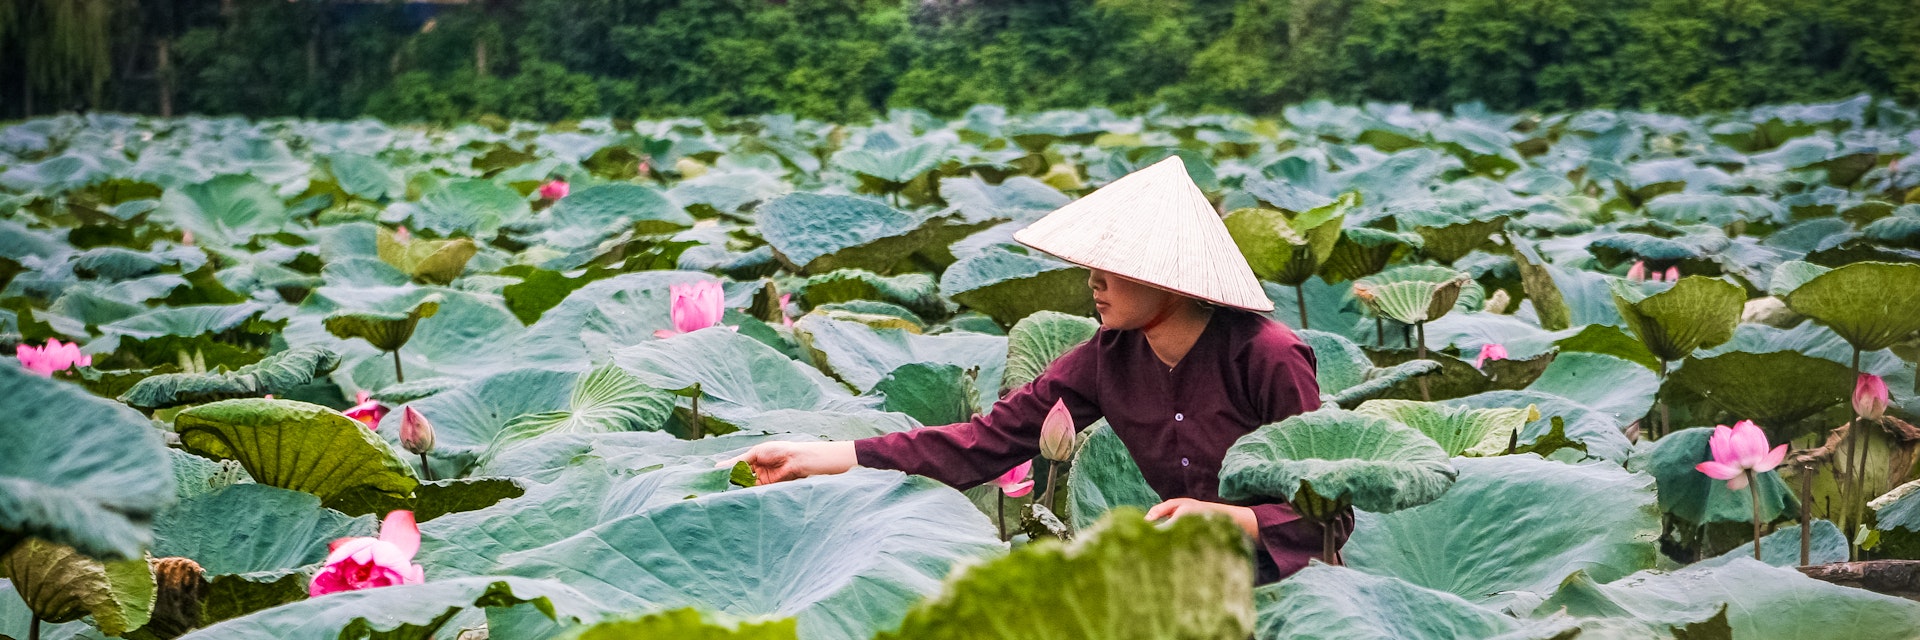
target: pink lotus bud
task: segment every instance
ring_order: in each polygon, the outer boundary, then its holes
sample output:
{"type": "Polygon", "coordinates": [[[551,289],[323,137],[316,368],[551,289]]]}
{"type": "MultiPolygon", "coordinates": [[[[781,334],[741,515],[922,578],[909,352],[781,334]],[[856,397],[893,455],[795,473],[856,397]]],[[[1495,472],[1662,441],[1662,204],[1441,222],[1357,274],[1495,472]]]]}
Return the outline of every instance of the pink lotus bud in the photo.
{"type": "Polygon", "coordinates": [[[194,235],[190,230],[182,231],[182,244],[188,246],[194,245],[195,241],[194,235]]]}
{"type": "Polygon", "coordinates": [[[1057,399],[1043,422],[1040,443],[1043,456],[1052,461],[1061,462],[1071,461],[1076,443],[1074,421],[1063,400],[1057,399]]]}
{"type": "Polygon", "coordinates": [[[1028,460],[996,478],[992,483],[1008,497],[1022,497],[1030,493],[1034,484],[1032,473],[1033,462],[1028,460]]]}
{"type": "Polygon", "coordinates": [[[570,186],[564,179],[555,179],[541,186],[539,190],[539,194],[543,199],[556,201],[565,197],[570,193],[570,186]]]}
{"type": "Polygon", "coordinates": [[[1883,379],[1876,375],[1863,373],[1858,376],[1856,388],[1852,400],[1854,410],[1859,417],[1877,422],[1883,417],[1890,403],[1889,391],[1883,379]]]}
{"type": "Polygon", "coordinates": [[[670,285],[670,316],[677,332],[687,333],[718,324],[724,312],[724,293],[720,282],[708,280],[684,285],[670,285]]]}
{"type": "Polygon", "coordinates": [[[432,450],[434,446],[434,431],[432,425],[420,412],[409,405],[403,407],[400,438],[403,448],[415,454],[424,455],[432,450]]]}
{"type": "Polygon", "coordinates": [[[793,323],[791,316],[788,315],[787,308],[790,303],[791,294],[782,294],[779,299],[780,311],[782,317],[783,323],[786,327],[791,328],[793,323]]]}
{"type": "Polygon", "coordinates": [[[1642,282],[1648,280],[1648,270],[1643,261],[1636,261],[1629,270],[1626,276],[1629,281],[1636,282],[1642,282]]]}
{"type": "Polygon", "coordinates": [[[1668,282],[1677,282],[1680,278],[1680,272],[1677,266],[1673,266],[1668,269],[1665,274],[1665,280],[1668,282]]]}
{"type": "Polygon", "coordinates": [[[1729,490],[1737,491],[1747,487],[1751,475],[1771,471],[1783,461],[1788,448],[1785,443],[1769,450],[1765,433],[1751,421],[1740,421],[1731,429],[1723,425],[1717,426],[1709,441],[1711,460],[1696,465],[1696,470],[1718,480],[1727,480],[1729,490]]]}
{"type": "Polygon", "coordinates": [[[1504,346],[1497,343],[1489,343],[1484,345],[1475,363],[1476,368],[1484,368],[1487,362],[1492,361],[1509,359],[1508,353],[1504,346]]]}
{"type": "Polygon", "coordinates": [[[394,511],[387,514],[381,527],[379,538],[357,537],[338,539],[331,544],[329,555],[310,584],[310,597],[317,597],[339,592],[424,582],[424,568],[411,562],[420,547],[419,530],[411,511],[394,511]]]}
{"type": "Polygon", "coordinates": [[[42,376],[50,377],[56,372],[63,371],[75,366],[90,366],[92,361],[91,356],[80,352],[77,343],[62,343],[56,339],[49,339],[42,347],[36,348],[26,344],[16,346],[16,356],[22,367],[42,376]]]}
{"type": "Polygon", "coordinates": [[[378,402],[371,399],[367,391],[362,390],[356,393],[356,405],[343,412],[347,416],[364,424],[370,429],[377,429],[379,422],[390,410],[378,402]]]}
{"type": "Polygon", "coordinates": [[[411,242],[411,234],[407,227],[403,226],[398,227],[393,236],[395,241],[402,244],[406,244],[411,242]]]}

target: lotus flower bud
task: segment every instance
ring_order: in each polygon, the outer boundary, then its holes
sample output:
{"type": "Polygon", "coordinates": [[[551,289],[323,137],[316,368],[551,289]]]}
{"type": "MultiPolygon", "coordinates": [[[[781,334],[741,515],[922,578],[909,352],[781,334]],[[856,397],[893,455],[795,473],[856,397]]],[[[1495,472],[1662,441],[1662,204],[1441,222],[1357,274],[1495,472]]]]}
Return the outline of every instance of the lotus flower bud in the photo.
{"type": "Polygon", "coordinates": [[[1508,352],[1503,345],[1496,343],[1489,343],[1484,345],[1475,363],[1475,368],[1484,368],[1487,362],[1498,360],[1505,360],[1509,358],[1508,352]]]}
{"type": "Polygon", "coordinates": [[[411,242],[411,234],[407,227],[403,226],[398,227],[393,236],[395,241],[401,244],[407,244],[411,242]]]}
{"type": "Polygon", "coordinates": [[[1875,374],[1859,374],[1855,391],[1852,398],[1853,407],[1858,417],[1877,422],[1883,417],[1890,403],[1889,391],[1883,379],[1875,374]]]}
{"type": "Polygon", "coordinates": [[[405,406],[403,410],[400,438],[403,447],[408,451],[420,455],[424,455],[432,450],[434,445],[434,432],[431,423],[417,410],[411,406],[405,406]]]}
{"type": "Polygon", "coordinates": [[[1076,443],[1073,418],[1061,399],[1056,401],[1043,422],[1040,444],[1043,456],[1052,461],[1063,462],[1071,460],[1076,443]]]}
{"type": "Polygon", "coordinates": [[[570,193],[570,186],[564,179],[556,179],[541,186],[539,190],[540,195],[543,199],[556,201],[565,197],[570,193]]]}
{"type": "Polygon", "coordinates": [[[1740,421],[1733,427],[1717,426],[1709,439],[1711,459],[1696,465],[1696,470],[1713,478],[1727,481],[1729,490],[1738,491],[1747,488],[1751,475],[1774,470],[1783,460],[1788,448],[1784,443],[1770,450],[1765,433],[1751,421],[1740,421]]]}
{"type": "Polygon", "coordinates": [[[1648,270],[1643,261],[1636,261],[1629,270],[1626,276],[1629,281],[1636,282],[1642,282],[1648,280],[1648,270]]]}
{"type": "Polygon", "coordinates": [[[1666,282],[1677,282],[1680,277],[1680,272],[1677,266],[1672,266],[1666,271],[1665,278],[1666,282]]]}

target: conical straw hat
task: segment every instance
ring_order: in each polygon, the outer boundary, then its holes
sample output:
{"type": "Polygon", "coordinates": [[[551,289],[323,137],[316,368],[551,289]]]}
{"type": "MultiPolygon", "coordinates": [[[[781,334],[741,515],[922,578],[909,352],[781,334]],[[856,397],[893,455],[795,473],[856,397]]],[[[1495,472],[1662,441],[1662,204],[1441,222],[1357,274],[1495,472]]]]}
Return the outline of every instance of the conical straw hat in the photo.
{"type": "Polygon", "coordinates": [[[1274,308],[1219,216],[1187,172],[1181,158],[1176,155],[1125,176],[1054,211],[1013,235],[1017,241],[1083,267],[1102,270],[1215,304],[1254,311],[1270,311],[1274,308]]]}

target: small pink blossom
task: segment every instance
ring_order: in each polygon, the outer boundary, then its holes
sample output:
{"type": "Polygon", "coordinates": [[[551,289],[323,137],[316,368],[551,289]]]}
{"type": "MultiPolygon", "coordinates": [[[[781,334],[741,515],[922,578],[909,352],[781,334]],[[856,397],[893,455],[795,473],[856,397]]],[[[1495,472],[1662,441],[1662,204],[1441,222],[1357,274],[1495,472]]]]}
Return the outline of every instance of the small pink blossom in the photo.
{"type": "Polygon", "coordinates": [[[370,398],[370,394],[364,389],[356,393],[356,405],[343,412],[347,416],[366,425],[370,429],[376,429],[380,421],[390,411],[386,407],[370,398]]]}
{"type": "Polygon", "coordinates": [[[188,246],[193,246],[195,243],[195,236],[190,230],[182,231],[182,244],[188,246]]]}
{"type": "Polygon", "coordinates": [[[1475,364],[1476,368],[1484,368],[1487,362],[1499,360],[1505,360],[1509,358],[1508,352],[1503,345],[1496,343],[1485,344],[1479,354],[1475,364]]]}
{"type": "Polygon", "coordinates": [[[91,356],[80,352],[77,343],[62,343],[56,339],[49,339],[42,347],[36,348],[26,344],[19,345],[16,349],[16,356],[23,367],[42,376],[50,377],[56,372],[63,371],[74,366],[90,366],[92,362],[91,356]]]}
{"type": "MultiPolygon", "coordinates": [[[[1646,266],[1643,261],[1635,261],[1625,277],[1630,281],[1635,282],[1643,282],[1648,280],[1649,274],[1646,266]]],[[[1654,274],[1654,279],[1658,280],[1658,275],[1654,274]]]]}
{"type": "Polygon", "coordinates": [[[316,597],[339,592],[424,582],[424,568],[411,562],[420,545],[420,535],[412,512],[403,510],[388,513],[381,527],[379,538],[360,537],[344,538],[334,541],[323,567],[310,584],[310,596],[316,597]]]}
{"type": "Polygon", "coordinates": [[[570,185],[563,179],[555,179],[541,186],[539,192],[541,198],[552,201],[556,201],[565,197],[570,193],[570,185]]]}
{"type": "Polygon", "coordinates": [[[1075,432],[1073,419],[1063,400],[1057,399],[1044,420],[1040,440],[1042,454],[1050,460],[1062,462],[1071,460],[1075,446],[1075,432]]]}
{"type": "Polygon", "coordinates": [[[1853,408],[1858,416],[1865,419],[1877,421],[1883,417],[1890,403],[1889,391],[1883,379],[1876,375],[1863,373],[1859,375],[1852,399],[1853,408]]]}
{"type": "Polygon", "coordinates": [[[423,414],[409,404],[401,409],[403,414],[400,427],[400,439],[404,449],[416,454],[424,455],[432,450],[434,446],[435,435],[433,427],[423,414]]]}
{"type": "Polygon", "coordinates": [[[1668,282],[1677,282],[1680,278],[1680,272],[1677,266],[1672,266],[1665,272],[1665,280],[1668,282]]]}
{"type": "Polygon", "coordinates": [[[1008,497],[1023,497],[1030,493],[1034,484],[1032,473],[1033,461],[1029,460],[1007,471],[991,482],[1008,497]]]}
{"type": "Polygon", "coordinates": [[[790,302],[791,294],[782,294],[779,299],[780,311],[784,326],[791,328],[793,324],[792,319],[787,313],[786,310],[790,302]]]}
{"type": "Polygon", "coordinates": [[[670,285],[670,316],[675,329],[655,331],[656,337],[665,337],[695,331],[718,324],[724,312],[724,294],[721,284],[717,281],[708,280],[682,285],[670,285]]]}
{"type": "Polygon", "coordinates": [[[1729,489],[1736,491],[1746,488],[1753,474],[1771,471],[1783,461],[1788,448],[1785,443],[1769,450],[1765,433],[1750,420],[1739,422],[1731,429],[1723,425],[1716,427],[1709,441],[1711,460],[1697,464],[1695,469],[1715,479],[1727,481],[1729,489]]]}
{"type": "Polygon", "coordinates": [[[393,236],[395,241],[402,244],[406,244],[411,242],[411,234],[407,227],[403,226],[398,227],[393,236]]]}

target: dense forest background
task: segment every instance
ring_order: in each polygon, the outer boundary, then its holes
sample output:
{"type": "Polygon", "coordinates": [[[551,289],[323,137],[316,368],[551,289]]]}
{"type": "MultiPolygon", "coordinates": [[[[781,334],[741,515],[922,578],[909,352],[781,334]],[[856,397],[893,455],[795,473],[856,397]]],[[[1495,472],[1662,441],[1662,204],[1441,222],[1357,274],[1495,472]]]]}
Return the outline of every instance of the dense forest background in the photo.
{"type": "Polygon", "coordinates": [[[160,114],[195,113],[452,122],[490,116],[542,120],[789,113],[848,122],[906,106],[951,115],[981,102],[1025,110],[1103,106],[1125,112],[1153,108],[1269,114],[1303,99],[1394,101],[1432,108],[1474,100],[1502,110],[1608,107],[1693,113],[1770,103],[1826,100],[1864,92],[1920,103],[1920,14],[1911,0],[499,0],[416,2],[318,0],[0,0],[0,119],[82,108],[160,114]]]}

